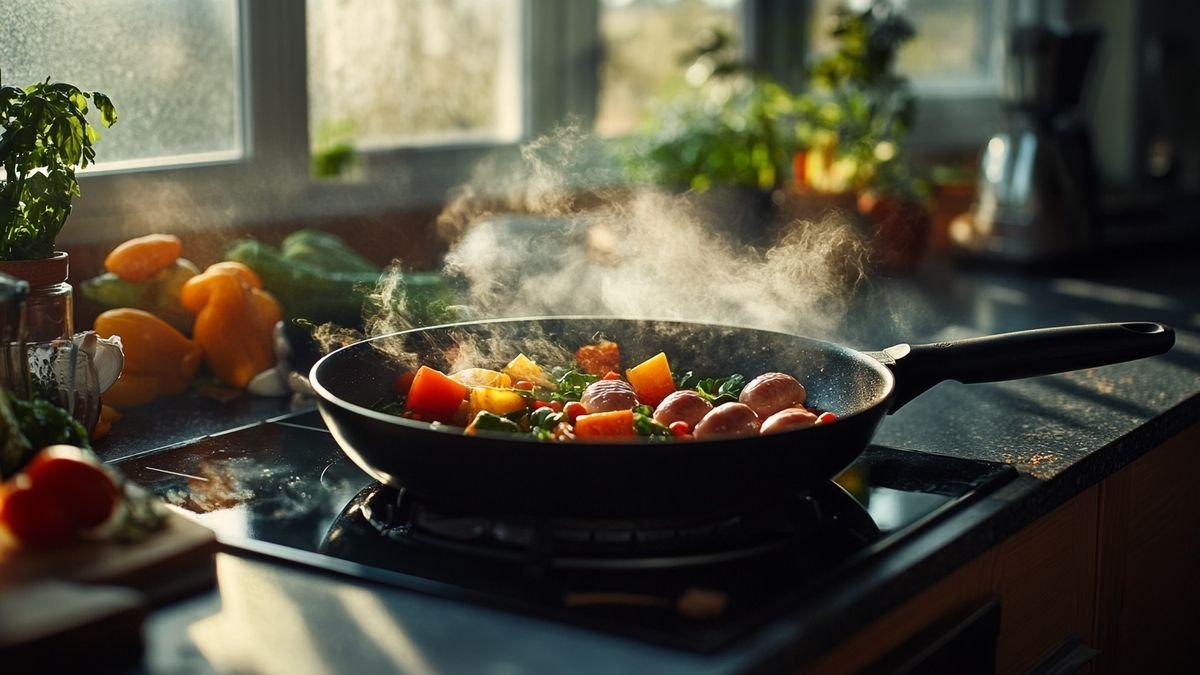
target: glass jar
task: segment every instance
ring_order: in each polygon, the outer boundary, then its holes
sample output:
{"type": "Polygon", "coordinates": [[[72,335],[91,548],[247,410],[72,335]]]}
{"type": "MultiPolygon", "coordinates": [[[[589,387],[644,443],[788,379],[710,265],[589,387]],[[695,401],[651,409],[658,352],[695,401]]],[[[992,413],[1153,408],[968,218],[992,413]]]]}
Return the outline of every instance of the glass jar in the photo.
{"type": "Polygon", "coordinates": [[[0,261],[0,272],[29,283],[29,292],[26,301],[26,339],[29,344],[72,338],[73,332],[73,288],[67,281],[69,270],[68,263],[69,257],[66,252],[59,251],[49,258],[30,260],[0,261]]]}
{"type": "Polygon", "coordinates": [[[30,380],[29,365],[25,340],[25,309],[29,286],[25,281],[0,273],[0,386],[18,398],[28,398],[30,391],[30,380]]]}

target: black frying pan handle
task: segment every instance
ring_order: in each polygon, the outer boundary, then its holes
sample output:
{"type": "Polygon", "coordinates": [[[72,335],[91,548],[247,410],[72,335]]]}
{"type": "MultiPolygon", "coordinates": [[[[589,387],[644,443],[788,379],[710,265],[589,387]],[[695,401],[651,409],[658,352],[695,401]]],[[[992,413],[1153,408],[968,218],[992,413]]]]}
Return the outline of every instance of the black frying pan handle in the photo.
{"type": "Polygon", "coordinates": [[[1162,324],[1149,322],[1091,324],[1038,329],[944,342],[916,345],[903,344],[884,350],[880,356],[896,375],[896,390],[889,413],[944,379],[972,383],[1010,380],[1107,365],[1165,353],[1174,343],[1174,330],[1162,324]]]}

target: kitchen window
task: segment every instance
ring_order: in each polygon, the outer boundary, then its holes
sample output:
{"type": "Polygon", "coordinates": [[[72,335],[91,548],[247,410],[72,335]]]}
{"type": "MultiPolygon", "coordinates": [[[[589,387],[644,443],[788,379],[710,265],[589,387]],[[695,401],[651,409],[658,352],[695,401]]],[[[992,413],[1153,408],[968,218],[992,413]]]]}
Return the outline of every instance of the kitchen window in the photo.
{"type": "Polygon", "coordinates": [[[196,0],[189,2],[162,2],[158,0],[108,0],[97,2],[24,2],[20,0],[0,0],[0,14],[5,20],[0,32],[0,76],[5,84],[22,86],[47,78],[74,83],[86,90],[99,89],[119,102],[120,123],[102,134],[101,156],[107,169],[234,160],[242,156],[245,148],[241,122],[244,109],[240,86],[240,19],[237,0],[196,0]],[[105,39],[106,36],[133,37],[137,39],[105,39]]]}
{"type": "MultiPolygon", "coordinates": [[[[0,68],[5,82],[27,82],[47,75],[111,94],[122,116],[97,147],[100,165],[88,171],[62,242],[105,241],[150,231],[209,229],[393,211],[443,202],[448,190],[469,180],[479,160],[496,153],[515,155],[518,145],[571,119],[607,138],[635,130],[654,94],[687,85],[679,55],[698,31],[715,27],[731,33],[747,56],[788,80],[802,70],[809,51],[821,47],[813,32],[831,0],[797,3],[775,0],[600,0],[564,3],[551,0],[419,0],[380,2],[361,0],[195,0],[188,2],[119,0],[85,3],[0,1],[0,68]]],[[[922,99],[914,143],[934,145],[977,143],[997,105],[999,0],[908,0],[906,6],[918,24],[919,40],[901,60],[922,99]],[[942,43],[955,43],[954,58],[936,58],[942,43]]]]}

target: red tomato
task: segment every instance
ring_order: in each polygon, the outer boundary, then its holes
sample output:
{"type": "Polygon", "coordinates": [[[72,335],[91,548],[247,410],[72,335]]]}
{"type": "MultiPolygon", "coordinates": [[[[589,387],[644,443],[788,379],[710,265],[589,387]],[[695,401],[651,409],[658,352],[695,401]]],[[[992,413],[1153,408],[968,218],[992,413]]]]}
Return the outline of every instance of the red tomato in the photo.
{"type": "Polygon", "coordinates": [[[531,411],[541,408],[549,408],[554,412],[561,412],[563,409],[563,403],[556,401],[539,401],[534,402],[530,407],[531,411]]]}
{"type": "Polygon", "coordinates": [[[576,401],[572,401],[565,404],[563,408],[563,411],[567,418],[567,421],[572,425],[574,425],[578,417],[587,413],[587,408],[581,403],[576,401]]]}
{"type": "Polygon", "coordinates": [[[76,529],[73,514],[68,506],[49,491],[35,488],[26,480],[24,485],[15,485],[0,490],[0,524],[6,528],[16,540],[27,546],[43,548],[63,545],[73,540],[76,529]]]}
{"type": "Polygon", "coordinates": [[[674,438],[689,438],[692,436],[691,431],[691,427],[686,421],[680,420],[669,423],[668,428],[674,438]]]}
{"type": "Polygon", "coordinates": [[[527,391],[531,391],[534,387],[533,383],[526,380],[516,380],[512,387],[515,389],[527,391]]]}
{"type": "Polygon", "coordinates": [[[817,418],[815,425],[821,425],[831,423],[837,421],[837,415],[831,412],[822,412],[817,418]]]}
{"type": "Polygon", "coordinates": [[[93,528],[109,519],[116,506],[120,494],[107,472],[77,447],[68,445],[54,445],[42,449],[30,462],[24,470],[34,491],[47,493],[64,506],[71,517],[75,528],[93,528]]]}

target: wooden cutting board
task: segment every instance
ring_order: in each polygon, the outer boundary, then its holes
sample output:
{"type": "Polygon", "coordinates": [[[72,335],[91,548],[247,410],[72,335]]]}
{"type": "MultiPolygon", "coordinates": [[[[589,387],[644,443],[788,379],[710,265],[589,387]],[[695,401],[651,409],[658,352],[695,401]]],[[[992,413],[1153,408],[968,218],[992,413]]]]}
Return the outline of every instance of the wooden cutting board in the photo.
{"type": "Polygon", "coordinates": [[[61,549],[34,551],[0,544],[0,663],[5,673],[13,662],[25,665],[13,672],[53,672],[69,666],[125,662],[141,653],[143,620],[149,607],[160,605],[214,585],[216,540],[211,531],[172,511],[161,529],[139,542],[81,542],[61,549]]]}
{"type": "Polygon", "coordinates": [[[214,552],[218,549],[213,531],[173,512],[169,512],[164,527],[142,540],[130,543],[106,541],[82,542],[60,549],[46,550],[17,549],[0,544],[0,589],[41,580],[60,580],[89,584],[101,584],[121,586],[142,592],[151,606],[159,605],[212,585],[215,578],[214,552]]]}

